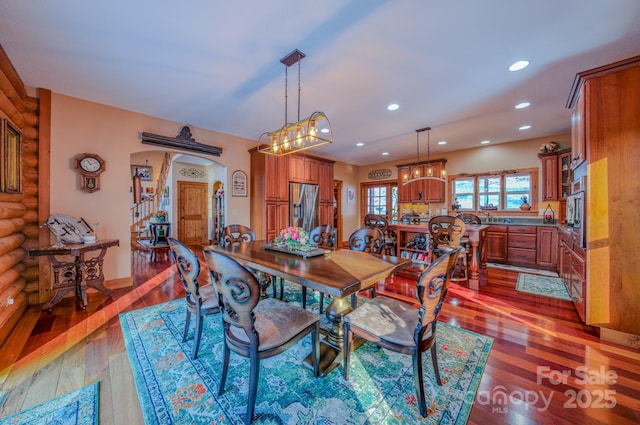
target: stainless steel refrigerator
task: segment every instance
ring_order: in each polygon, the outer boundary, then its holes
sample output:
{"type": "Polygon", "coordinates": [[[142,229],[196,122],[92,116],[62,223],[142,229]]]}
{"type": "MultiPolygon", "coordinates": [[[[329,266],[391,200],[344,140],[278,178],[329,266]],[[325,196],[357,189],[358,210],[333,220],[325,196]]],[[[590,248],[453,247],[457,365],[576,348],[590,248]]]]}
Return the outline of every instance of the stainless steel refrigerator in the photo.
{"type": "Polygon", "coordinates": [[[293,226],[301,227],[308,231],[310,231],[318,225],[319,221],[319,211],[318,204],[319,200],[318,196],[319,186],[312,184],[290,183],[290,224],[293,226]]]}

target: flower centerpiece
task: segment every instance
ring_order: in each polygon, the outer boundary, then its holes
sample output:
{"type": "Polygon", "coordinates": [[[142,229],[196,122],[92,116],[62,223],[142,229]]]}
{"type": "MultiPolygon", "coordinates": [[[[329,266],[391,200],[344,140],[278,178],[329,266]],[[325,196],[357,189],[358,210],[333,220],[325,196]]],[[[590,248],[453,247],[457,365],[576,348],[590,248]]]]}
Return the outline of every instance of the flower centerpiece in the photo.
{"type": "Polygon", "coordinates": [[[310,248],[310,241],[308,232],[303,228],[294,226],[290,226],[280,231],[280,235],[278,240],[277,240],[279,244],[286,245],[289,249],[298,250],[305,250],[310,248]]]}
{"type": "Polygon", "coordinates": [[[152,217],[153,221],[158,222],[166,222],[168,219],[168,212],[166,211],[157,211],[152,217]]]}

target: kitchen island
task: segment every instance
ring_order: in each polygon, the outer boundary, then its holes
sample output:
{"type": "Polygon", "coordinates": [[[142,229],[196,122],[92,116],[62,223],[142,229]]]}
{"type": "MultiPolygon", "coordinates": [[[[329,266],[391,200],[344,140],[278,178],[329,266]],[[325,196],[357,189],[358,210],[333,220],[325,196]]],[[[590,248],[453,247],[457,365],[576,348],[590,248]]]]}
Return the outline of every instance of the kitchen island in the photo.
{"type": "MultiPolygon", "coordinates": [[[[397,239],[395,256],[412,259],[413,263],[412,267],[406,268],[402,272],[409,277],[417,278],[432,260],[432,254],[429,243],[430,235],[427,222],[416,224],[393,223],[389,225],[389,229],[395,231],[397,239]]],[[[480,225],[466,225],[465,236],[469,238],[470,244],[470,260],[468,268],[469,284],[470,289],[479,290],[480,275],[479,270],[486,267],[487,257],[486,240],[487,230],[490,225],[482,224],[480,225]]]]}

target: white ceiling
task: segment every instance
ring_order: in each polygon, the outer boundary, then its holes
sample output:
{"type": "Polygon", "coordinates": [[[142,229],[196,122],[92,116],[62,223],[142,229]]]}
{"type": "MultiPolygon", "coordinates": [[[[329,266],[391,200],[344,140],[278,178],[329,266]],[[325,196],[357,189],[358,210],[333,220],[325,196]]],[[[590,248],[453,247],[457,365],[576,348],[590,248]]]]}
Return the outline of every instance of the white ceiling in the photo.
{"type": "MultiPolygon", "coordinates": [[[[444,0],[331,0],[308,2],[298,0],[236,1],[193,0],[186,2],[162,0],[115,0],[100,2],[81,0],[1,0],[0,5],[0,42],[26,85],[179,122],[257,140],[261,132],[275,130],[284,124],[284,67],[279,60],[297,47],[308,56],[301,63],[302,84],[301,117],[318,110],[327,113],[333,127],[334,144],[315,149],[314,154],[359,165],[416,157],[416,128],[431,126],[431,156],[442,156],[442,152],[479,146],[480,140],[491,140],[492,144],[568,132],[571,116],[565,105],[575,73],[640,54],[640,0],[444,0]],[[506,68],[520,58],[531,61],[529,68],[513,73],[506,68]],[[526,100],[533,104],[525,110],[514,110],[514,104],[526,100]],[[393,101],[401,107],[392,113],[385,108],[393,101]],[[531,130],[518,131],[522,124],[531,124],[531,130]],[[445,147],[434,144],[443,138],[449,142],[445,147]],[[361,149],[354,146],[358,141],[366,143],[361,149]]],[[[297,118],[297,65],[289,69],[289,122],[297,118]]],[[[426,154],[426,137],[421,134],[421,153],[426,154]]]]}

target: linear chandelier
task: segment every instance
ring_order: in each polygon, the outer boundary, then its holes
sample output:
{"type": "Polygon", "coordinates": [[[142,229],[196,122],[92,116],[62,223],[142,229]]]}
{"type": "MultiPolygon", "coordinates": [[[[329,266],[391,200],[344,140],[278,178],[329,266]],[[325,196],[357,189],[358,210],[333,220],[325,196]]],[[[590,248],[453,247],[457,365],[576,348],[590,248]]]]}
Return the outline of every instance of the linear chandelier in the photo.
{"type": "Polygon", "coordinates": [[[258,151],[267,154],[278,156],[282,156],[327,144],[332,143],[332,132],[329,120],[323,112],[316,111],[307,118],[300,119],[300,62],[306,55],[300,51],[297,48],[279,61],[285,65],[285,124],[280,128],[270,132],[264,132],[258,139],[258,151]],[[289,123],[287,118],[288,110],[288,67],[298,63],[298,95],[297,122],[289,123]]]}
{"type": "Polygon", "coordinates": [[[411,177],[405,174],[403,177],[403,186],[417,181],[428,180],[434,180],[444,182],[446,182],[446,170],[443,168],[440,175],[436,175],[435,171],[430,162],[430,133],[431,127],[425,127],[420,129],[416,129],[416,163],[410,173],[411,177]],[[427,162],[424,171],[419,159],[419,141],[420,133],[425,131],[427,131],[428,142],[427,143],[427,162]]]}

